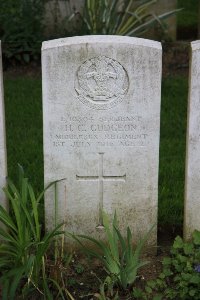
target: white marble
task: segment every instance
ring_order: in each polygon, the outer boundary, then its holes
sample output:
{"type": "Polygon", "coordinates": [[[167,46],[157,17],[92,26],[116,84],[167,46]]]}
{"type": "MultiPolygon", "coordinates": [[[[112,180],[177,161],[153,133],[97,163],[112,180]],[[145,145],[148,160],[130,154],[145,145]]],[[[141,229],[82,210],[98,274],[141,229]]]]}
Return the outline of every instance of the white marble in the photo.
{"type": "MultiPolygon", "coordinates": [[[[161,63],[162,51],[160,43],[153,41],[135,38],[115,36],[85,36],[60,39],[43,43],[42,54],[43,104],[44,139],[44,164],[45,184],[62,179],[57,185],[58,202],[55,206],[54,196],[55,192],[53,188],[47,192],[45,199],[46,224],[47,229],[53,227],[57,214],[57,222],[66,221],[66,231],[103,237],[104,231],[102,227],[101,208],[111,216],[117,211],[120,227],[122,231],[128,226],[132,229],[135,243],[148,231],[152,224],[157,224],[157,205],[159,149],[161,74],[161,63]]],[[[149,239],[149,245],[156,245],[156,225],[154,231],[149,239]]]]}
{"type": "Polygon", "coordinates": [[[2,192],[2,188],[6,185],[7,167],[6,151],[5,136],[5,126],[4,107],[4,102],[3,83],[3,75],[2,64],[1,45],[1,40],[0,42],[0,204],[6,207],[7,205],[6,199],[3,190],[2,192]]]}
{"type": "Polygon", "coordinates": [[[189,87],[188,108],[188,118],[186,152],[186,165],[185,188],[185,194],[184,217],[184,236],[187,241],[192,237],[192,232],[196,229],[200,230],[200,41],[191,42],[190,67],[189,87]]]}

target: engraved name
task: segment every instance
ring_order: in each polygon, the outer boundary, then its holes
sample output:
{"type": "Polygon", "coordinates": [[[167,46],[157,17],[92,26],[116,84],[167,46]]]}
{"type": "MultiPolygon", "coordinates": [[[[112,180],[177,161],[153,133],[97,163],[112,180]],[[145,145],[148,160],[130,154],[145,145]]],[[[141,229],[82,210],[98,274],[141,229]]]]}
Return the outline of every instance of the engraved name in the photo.
{"type": "Polygon", "coordinates": [[[143,119],[141,116],[133,115],[127,116],[102,116],[96,119],[92,116],[62,116],[59,122],[57,122],[55,128],[56,128],[51,136],[52,142],[54,147],[61,147],[84,148],[92,146],[113,147],[131,147],[144,146],[148,144],[149,136],[143,119]]]}

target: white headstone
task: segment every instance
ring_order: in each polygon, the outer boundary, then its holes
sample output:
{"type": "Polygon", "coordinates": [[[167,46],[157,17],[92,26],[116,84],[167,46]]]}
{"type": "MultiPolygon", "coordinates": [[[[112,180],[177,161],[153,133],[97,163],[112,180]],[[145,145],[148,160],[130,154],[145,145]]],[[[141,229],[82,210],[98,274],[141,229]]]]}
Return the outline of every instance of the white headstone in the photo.
{"type": "Polygon", "coordinates": [[[6,199],[2,189],[6,184],[7,168],[6,152],[5,135],[5,129],[4,110],[4,102],[3,83],[3,77],[2,64],[1,45],[1,40],[0,43],[0,204],[6,207],[6,199]]]}
{"type": "Polygon", "coordinates": [[[185,195],[184,218],[184,236],[186,240],[190,239],[193,232],[196,229],[200,230],[200,41],[196,41],[191,43],[190,70],[189,90],[188,109],[188,120],[187,135],[186,158],[186,166],[185,189],[185,195]]]}
{"type": "MultiPolygon", "coordinates": [[[[132,230],[135,242],[145,234],[153,224],[157,224],[157,201],[158,179],[159,147],[161,72],[161,58],[162,52],[160,43],[148,40],[127,37],[111,36],[87,36],[54,40],[43,43],[42,56],[43,86],[44,162],[45,185],[55,180],[65,179],[57,184],[58,203],[55,205],[55,192],[52,188],[46,195],[45,201],[46,221],[47,228],[54,226],[56,214],[58,222],[66,221],[66,230],[77,233],[103,237],[102,218],[101,213],[102,209],[112,217],[116,209],[120,227],[122,231],[129,225],[132,230]]],[[[156,244],[156,227],[149,241],[150,246],[156,244]]]]}

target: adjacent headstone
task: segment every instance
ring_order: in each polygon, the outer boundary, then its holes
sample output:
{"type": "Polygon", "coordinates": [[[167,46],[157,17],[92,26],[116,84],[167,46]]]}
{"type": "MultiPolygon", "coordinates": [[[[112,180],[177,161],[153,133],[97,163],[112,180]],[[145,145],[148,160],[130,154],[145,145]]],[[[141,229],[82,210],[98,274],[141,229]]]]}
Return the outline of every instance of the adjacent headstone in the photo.
{"type": "MultiPolygon", "coordinates": [[[[66,230],[77,233],[103,237],[102,209],[110,216],[117,212],[119,226],[122,231],[130,226],[136,243],[147,231],[152,225],[157,223],[157,202],[158,180],[159,146],[161,74],[161,60],[162,52],[160,43],[153,41],[128,37],[110,36],[87,36],[54,40],[43,43],[42,56],[43,90],[44,151],[44,173],[46,185],[56,180],[62,180],[56,184],[56,188],[48,191],[45,198],[46,223],[47,229],[62,221],[66,222],[66,230]]],[[[149,241],[149,245],[156,245],[156,225],[149,241]]]]}
{"type": "Polygon", "coordinates": [[[3,83],[2,59],[1,50],[1,41],[0,43],[0,204],[6,207],[6,199],[2,189],[6,184],[7,168],[6,152],[5,135],[5,129],[4,110],[4,102],[3,83]]]}
{"type": "Polygon", "coordinates": [[[192,235],[192,232],[196,229],[200,230],[200,41],[196,41],[191,43],[190,70],[189,90],[188,109],[188,121],[187,134],[186,167],[185,190],[184,223],[184,236],[186,240],[190,239],[192,235]]]}

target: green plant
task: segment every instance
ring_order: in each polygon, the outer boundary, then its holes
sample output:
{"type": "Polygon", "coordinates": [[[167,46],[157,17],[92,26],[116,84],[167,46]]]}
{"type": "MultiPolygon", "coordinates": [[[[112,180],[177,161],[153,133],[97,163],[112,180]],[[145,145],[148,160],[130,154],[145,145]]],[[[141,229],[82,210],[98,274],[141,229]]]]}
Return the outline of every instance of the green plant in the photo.
{"type": "Polygon", "coordinates": [[[108,216],[102,211],[103,221],[103,225],[105,229],[105,233],[107,238],[107,242],[100,241],[88,236],[82,235],[70,235],[82,246],[84,251],[88,254],[99,259],[103,264],[108,274],[113,281],[118,284],[124,289],[132,285],[135,281],[137,277],[137,273],[139,268],[148,263],[146,262],[140,262],[140,255],[144,244],[148,238],[150,232],[152,228],[150,230],[142,240],[138,244],[135,250],[133,250],[133,243],[132,236],[129,226],[127,229],[127,233],[126,238],[123,237],[118,228],[116,212],[113,219],[111,229],[110,226],[108,216]],[[82,243],[80,239],[85,239],[91,242],[97,249],[93,249],[86,246],[82,243]]]}
{"type": "Polygon", "coordinates": [[[149,30],[149,28],[157,23],[164,29],[164,25],[161,21],[169,17],[180,10],[175,10],[164,13],[160,15],[156,15],[150,12],[149,8],[158,1],[156,0],[141,0],[137,4],[132,0],[119,1],[117,0],[85,0],[85,2],[83,14],[76,11],[67,19],[67,23],[68,22],[78,15],[80,16],[88,34],[96,34],[119,35],[138,36],[149,30]]]}
{"type": "Polygon", "coordinates": [[[84,271],[85,270],[84,266],[80,263],[79,263],[74,266],[76,274],[77,273],[78,274],[82,274],[84,271]]]}
{"type": "MultiPolygon", "coordinates": [[[[2,299],[16,299],[16,294],[20,292],[25,298],[31,293],[29,292],[43,294],[44,299],[56,299],[59,295],[64,300],[64,293],[69,296],[67,290],[60,286],[55,276],[49,276],[52,269],[48,263],[47,252],[50,247],[57,237],[61,236],[64,232],[59,230],[62,224],[57,226],[52,230],[45,234],[42,233],[42,227],[39,218],[39,212],[42,198],[46,189],[37,197],[36,197],[32,187],[28,180],[24,175],[23,169],[19,167],[20,174],[19,179],[19,189],[8,178],[7,187],[3,188],[9,202],[9,213],[0,205],[0,222],[2,223],[0,229],[0,237],[1,241],[0,250],[0,269],[1,275],[0,282],[3,287],[2,299]],[[50,290],[53,286],[57,291],[54,297],[50,290]]],[[[48,188],[55,183],[51,183],[48,188]]]]}
{"type": "Polygon", "coordinates": [[[0,25],[1,23],[0,32],[0,38],[3,43],[3,53],[8,60],[13,59],[18,61],[27,63],[31,60],[37,60],[40,56],[40,52],[41,44],[43,33],[43,28],[44,4],[45,0],[5,0],[0,0],[0,25]]]}
{"type": "Polygon", "coordinates": [[[95,293],[94,295],[97,299],[102,300],[119,300],[118,292],[114,293],[113,286],[114,283],[113,282],[112,278],[109,276],[107,276],[104,282],[101,282],[100,286],[100,290],[99,293],[95,293]]]}
{"type": "Polygon", "coordinates": [[[143,299],[152,299],[152,293],[159,293],[163,295],[163,299],[171,299],[198,300],[200,293],[200,232],[196,230],[193,234],[193,240],[190,242],[184,242],[180,236],[176,237],[173,245],[171,251],[171,256],[163,259],[163,268],[162,272],[156,280],[152,280],[147,282],[146,291],[146,298],[143,299]]]}
{"type": "MultiPolygon", "coordinates": [[[[162,295],[150,295],[150,298],[148,294],[148,293],[138,288],[134,288],[132,293],[134,297],[134,299],[143,300],[161,300],[163,299],[162,295]]],[[[149,288],[148,286],[147,289],[149,288]]]]}

